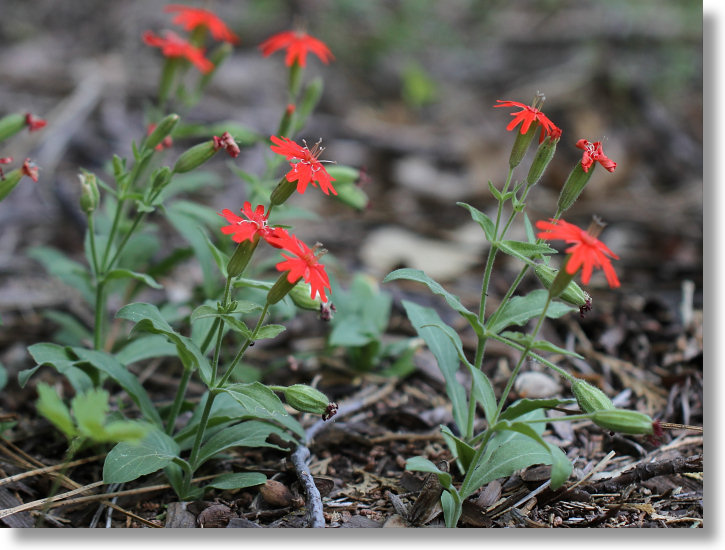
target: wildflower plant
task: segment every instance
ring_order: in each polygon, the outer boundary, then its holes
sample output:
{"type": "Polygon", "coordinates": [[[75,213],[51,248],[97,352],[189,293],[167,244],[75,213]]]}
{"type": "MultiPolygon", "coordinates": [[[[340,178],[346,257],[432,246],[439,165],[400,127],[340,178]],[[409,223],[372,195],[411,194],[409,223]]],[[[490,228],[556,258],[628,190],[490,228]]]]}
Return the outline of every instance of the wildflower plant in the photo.
{"type": "MultiPolygon", "coordinates": [[[[80,172],[80,207],[86,218],[85,265],[46,247],[32,253],[51,272],[79,291],[95,313],[91,328],[57,311],[53,319],[68,329],[53,342],[39,343],[28,348],[37,365],[19,374],[21,386],[42,366],[50,366],[66,377],[76,394],[69,409],[52,387],[39,385],[38,411],[62,431],[69,440],[68,459],[83,446],[116,442],[106,457],[103,473],[105,483],[123,483],[163,469],[180,499],[198,498],[209,487],[238,488],[264,483],[266,476],[257,472],[225,473],[200,488],[194,480],[200,466],[231,447],[267,447],[286,451],[305,442],[305,431],[288,408],[330,419],[338,409],[323,393],[306,385],[277,386],[241,381],[233,376],[249,348],[259,340],[274,338],[286,328],[270,321],[272,309],[283,300],[307,309],[330,305],[330,279],[321,258],[326,252],[319,243],[310,246],[295,235],[292,227],[273,224],[272,211],[283,211],[293,195],[317,186],[327,195],[335,195],[336,180],[319,159],[320,143],[310,148],[293,140],[320,98],[321,81],[302,88],[306,48],[329,61],[332,56],[319,40],[295,43],[292,66],[302,103],[300,110],[289,107],[298,98],[291,88],[281,116],[280,132],[268,138],[237,123],[185,124],[172,106],[184,111],[192,108],[239,38],[211,11],[173,4],[166,8],[182,31],[144,32],[141,39],[164,57],[156,105],[149,110],[144,138],[132,145],[132,158],[112,157],[109,182],[85,169],[80,172]],[[267,151],[267,173],[257,177],[232,167],[249,185],[250,200],[239,207],[212,208],[181,198],[185,192],[207,184],[212,176],[201,168],[218,153],[237,160],[241,149],[257,144],[267,151]],[[190,256],[199,260],[204,274],[199,303],[188,303],[190,314],[170,303],[160,305],[135,300],[143,289],[158,290],[190,256]],[[167,357],[179,368],[171,404],[155,404],[130,366],[144,360],[167,357]],[[166,220],[189,244],[180,248],[160,241],[157,226],[166,220]],[[168,157],[179,139],[204,138],[170,161],[168,157]],[[276,256],[271,279],[256,251],[263,248],[276,256]],[[196,404],[187,394],[193,377],[207,389],[196,404]],[[112,385],[124,390],[119,403],[111,403],[104,387],[112,385]],[[206,54],[206,35],[222,43],[206,54]],[[276,174],[284,161],[291,163],[282,177],[276,174]]],[[[26,126],[35,131],[43,125],[39,119],[14,115],[0,121],[0,136],[8,136],[26,126]]],[[[38,171],[27,161],[24,168],[4,174],[10,190],[24,173],[36,180],[38,171]]],[[[336,166],[342,186],[354,187],[357,170],[336,166]]]]}
{"type": "Polygon", "coordinates": [[[562,187],[556,210],[551,219],[531,223],[525,211],[529,193],[542,176],[553,157],[563,133],[541,110],[544,97],[538,94],[531,105],[499,99],[495,107],[518,108],[506,129],[515,133],[506,180],[500,188],[489,182],[489,189],[497,204],[495,220],[470,204],[458,202],[480,226],[490,246],[484,268],[478,312],[471,311],[453,294],[422,271],[405,268],[389,273],[384,282],[406,279],[422,283],[434,294],[442,297],[450,308],[463,317],[476,335],[477,343],[474,357],[469,357],[464,350],[459,334],[441,318],[435,309],[404,300],[403,304],[410,322],[434,355],[444,377],[457,432],[441,425],[441,433],[453,456],[463,480],[459,485],[453,483],[453,476],[422,456],[408,459],[407,469],[436,474],[443,487],[441,502],[447,527],[455,527],[461,514],[463,502],[489,482],[531,465],[541,463],[551,465],[550,486],[555,489],[563,485],[571,474],[572,464],[562,450],[541,436],[547,422],[587,419],[607,430],[632,434],[652,434],[659,431],[659,424],[641,412],[617,409],[601,390],[575,377],[546,357],[547,353],[584,358],[538,337],[545,318],[557,318],[579,309],[582,314],[591,308],[591,298],[573,279],[580,272],[582,282],[588,285],[595,269],[603,270],[610,288],[617,288],[620,284],[611,261],[619,258],[598,238],[604,227],[597,219],[586,231],[563,220],[562,216],[574,203],[590,179],[598,164],[611,173],[617,165],[603,153],[601,142],[577,141],[575,146],[585,151],[562,187]],[[574,399],[519,399],[510,403],[510,395],[516,379],[528,360],[534,361],[554,371],[571,383],[574,399]],[[506,345],[518,352],[518,359],[501,394],[497,397],[491,382],[482,369],[487,345],[491,340],[506,345]],[[524,264],[495,308],[487,308],[494,263],[500,252],[524,264]],[[521,164],[537,132],[539,144],[527,174],[521,181],[514,181],[514,172],[521,164]],[[515,292],[528,273],[534,273],[542,287],[520,296],[515,292]],[[507,235],[517,218],[522,218],[527,239],[522,241],[508,239],[507,235]],[[557,270],[550,259],[558,252],[547,243],[563,239],[568,246],[557,270]],[[568,411],[564,416],[546,417],[546,411],[555,408],[568,411]],[[469,382],[464,384],[457,375],[461,365],[467,371],[469,382]],[[512,328],[526,326],[529,321],[536,321],[528,334],[512,328]],[[560,408],[577,404],[578,410],[560,408]]]}

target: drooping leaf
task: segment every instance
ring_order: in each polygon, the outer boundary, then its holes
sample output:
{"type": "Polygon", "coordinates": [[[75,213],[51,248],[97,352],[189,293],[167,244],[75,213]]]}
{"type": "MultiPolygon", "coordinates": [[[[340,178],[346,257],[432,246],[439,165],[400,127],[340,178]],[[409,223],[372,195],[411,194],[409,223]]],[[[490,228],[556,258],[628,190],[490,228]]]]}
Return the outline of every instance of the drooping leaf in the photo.
{"type": "Polygon", "coordinates": [[[185,368],[198,369],[202,380],[208,385],[211,380],[211,367],[207,359],[191,339],[180,334],[171,327],[156,306],[146,303],[134,303],[125,306],[118,311],[115,317],[126,319],[136,323],[135,330],[145,331],[163,335],[170,341],[176,345],[177,352],[185,368]]]}
{"type": "Polygon", "coordinates": [[[116,445],[108,454],[105,461],[103,471],[103,483],[123,483],[134,480],[143,475],[149,474],[162,469],[178,457],[179,451],[178,444],[169,436],[159,429],[152,429],[140,443],[135,443],[122,442],[116,445]]]}
{"type": "Polygon", "coordinates": [[[106,279],[112,280],[113,279],[118,279],[131,278],[142,282],[152,288],[157,289],[163,288],[164,287],[147,274],[135,272],[128,269],[118,268],[111,271],[106,275],[106,279]]]}
{"type": "Polygon", "coordinates": [[[418,334],[426,343],[438,362],[438,366],[446,381],[446,391],[452,405],[454,419],[460,428],[464,428],[467,424],[468,415],[466,394],[465,390],[455,377],[459,366],[459,354],[455,346],[444,331],[444,329],[434,328],[433,325],[446,326],[434,309],[421,306],[405,300],[402,303],[409,319],[418,334]]]}
{"type": "Polygon", "coordinates": [[[550,398],[548,399],[521,399],[510,405],[503,411],[499,418],[501,420],[514,420],[532,411],[540,409],[549,409],[570,404],[575,400],[569,399],[564,399],[550,398]]]}
{"type": "MultiPolygon", "coordinates": [[[[504,328],[513,325],[521,326],[531,319],[540,316],[547,301],[548,291],[540,288],[529,293],[525,296],[517,296],[510,299],[503,307],[500,312],[495,313],[495,319],[492,315],[493,323],[487,323],[487,331],[496,334],[500,333],[504,328]]],[[[577,309],[560,302],[551,301],[547,310],[547,318],[559,318],[565,314],[576,310],[577,309]]]]}
{"type": "Polygon", "coordinates": [[[213,479],[212,483],[204,486],[204,489],[214,488],[222,490],[229,490],[240,489],[264,484],[267,479],[264,474],[256,472],[237,472],[223,474],[213,479]]]}
{"type": "Polygon", "coordinates": [[[531,335],[518,332],[509,331],[505,331],[500,334],[500,336],[509,340],[512,340],[524,346],[531,344],[530,350],[531,349],[550,352],[575,357],[580,359],[584,359],[584,357],[577,353],[560,347],[546,340],[536,340],[531,343],[531,335]]]}
{"type": "Polygon", "coordinates": [[[447,489],[451,487],[452,479],[451,475],[449,473],[441,471],[433,462],[421,456],[417,456],[408,459],[406,462],[406,471],[417,471],[436,474],[442,486],[447,489]]]}
{"type": "Polygon", "coordinates": [[[449,306],[465,318],[479,336],[483,334],[483,328],[475,314],[463,306],[458,297],[449,292],[434,280],[429,277],[421,270],[408,268],[403,268],[389,273],[383,280],[384,283],[394,280],[401,279],[411,280],[425,284],[434,294],[444,297],[449,306]]]}
{"type": "Polygon", "coordinates": [[[248,447],[252,448],[267,447],[285,451],[289,449],[267,441],[270,435],[274,434],[284,441],[294,444],[294,440],[286,431],[267,422],[253,420],[240,423],[220,431],[210,438],[201,448],[196,464],[191,465],[196,468],[220,452],[233,447],[248,447]]]}
{"type": "Polygon", "coordinates": [[[487,240],[492,243],[496,240],[495,229],[495,224],[487,215],[469,204],[462,202],[457,202],[456,204],[467,209],[474,221],[475,221],[480,225],[483,230],[487,240]]]}
{"type": "Polygon", "coordinates": [[[24,370],[18,373],[18,380],[21,387],[24,387],[30,377],[42,366],[46,365],[54,367],[57,371],[67,377],[69,381],[77,393],[81,393],[93,387],[93,381],[87,373],[75,366],[77,358],[69,353],[69,348],[50,343],[38,343],[28,347],[28,351],[38,365],[29,369],[24,370]]]}
{"type": "Polygon", "coordinates": [[[539,258],[547,254],[555,254],[557,250],[544,243],[539,244],[509,240],[499,241],[498,246],[500,250],[507,254],[517,258],[533,267],[536,265],[531,258],[539,258]]]}

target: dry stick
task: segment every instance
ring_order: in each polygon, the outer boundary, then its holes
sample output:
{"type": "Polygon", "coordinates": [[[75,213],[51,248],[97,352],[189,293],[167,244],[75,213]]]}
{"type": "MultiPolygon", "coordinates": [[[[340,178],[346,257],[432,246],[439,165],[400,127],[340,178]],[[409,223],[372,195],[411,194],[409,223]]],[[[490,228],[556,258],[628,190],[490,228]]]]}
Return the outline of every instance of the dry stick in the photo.
{"type": "Polygon", "coordinates": [[[701,454],[689,457],[677,457],[670,459],[648,463],[639,463],[632,469],[615,478],[581,487],[591,493],[610,492],[616,492],[633,483],[645,481],[654,477],[665,475],[698,472],[702,472],[703,468],[703,457],[701,454]]]}
{"type": "Polygon", "coordinates": [[[0,510],[0,518],[8,517],[16,513],[36,508],[41,507],[48,503],[52,503],[89,490],[97,487],[103,485],[103,481],[99,481],[52,497],[37,500],[4,510],[0,510]]]}
{"type": "MultiPolygon", "coordinates": [[[[325,522],[322,501],[319,491],[315,484],[307,463],[310,453],[308,446],[298,445],[296,450],[291,454],[291,460],[297,472],[298,477],[305,490],[308,506],[308,520],[311,528],[325,528],[325,522]]],[[[350,402],[340,406],[336,416],[338,418],[354,413],[378,401],[390,393],[394,389],[396,381],[391,381],[378,391],[371,395],[350,402]]],[[[319,420],[306,431],[306,440],[308,444],[321,431],[330,424],[323,420],[319,420]]]]}
{"type": "Polygon", "coordinates": [[[1,479],[0,480],[0,486],[27,478],[42,474],[54,472],[66,466],[69,468],[86,463],[95,461],[106,456],[105,454],[97,455],[80,459],[70,462],[66,465],[62,463],[50,466],[43,467],[17,474],[1,479]]]}

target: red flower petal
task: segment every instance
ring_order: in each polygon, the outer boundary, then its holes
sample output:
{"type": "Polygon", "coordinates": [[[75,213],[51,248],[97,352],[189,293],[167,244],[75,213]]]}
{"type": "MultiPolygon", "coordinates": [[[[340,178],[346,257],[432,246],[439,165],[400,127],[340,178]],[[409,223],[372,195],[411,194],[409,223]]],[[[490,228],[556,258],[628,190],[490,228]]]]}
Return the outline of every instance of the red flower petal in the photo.
{"type": "Polygon", "coordinates": [[[289,31],[284,31],[273,36],[262,43],[259,47],[264,58],[279,50],[286,49],[285,62],[286,66],[291,66],[297,61],[302,67],[306,66],[306,57],[308,52],[314,53],[325,64],[329,63],[334,57],[325,43],[303,32],[289,31]]]}
{"type": "Polygon", "coordinates": [[[165,6],[164,11],[169,12],[178,12],[176,16],[172,19],[172,23],[182,26],[186,31],[192,31],[198,27],[203,26],[209,29],[214,39],[218,41],[224,41],[236,44],[239,42],[238,36],[230,30],[222,20],[212,12],[208,10],[182,5],[173,4],[165,6]]]}

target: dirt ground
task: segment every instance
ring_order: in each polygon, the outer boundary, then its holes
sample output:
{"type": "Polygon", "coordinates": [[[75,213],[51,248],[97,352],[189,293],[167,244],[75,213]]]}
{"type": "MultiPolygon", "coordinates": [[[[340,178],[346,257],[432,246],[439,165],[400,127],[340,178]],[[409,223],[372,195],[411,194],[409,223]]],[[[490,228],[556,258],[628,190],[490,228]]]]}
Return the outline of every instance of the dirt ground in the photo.
{"type": "MultiPolygon", "coordinates": [[[[610,291],[597,276],[589,289],[596,307],[582,319],[571,315],[546,325],[545,338],[583,354],[585,361],[566,361],[567,368],[602,387],[622,407],[640,410],[665,423],[703,426],[703,103],[702,10],[698,2],[645,0],[641,2],[545,1],[253,1],[208,3],[243,39],[190,119],[199,121],[232,120],[271,134],[285,100],[285,77],[280,58],[263,59],[255,46],[301,18],[337,57],[328,67],[312,59],[307,70],[326,80],[321,105],[302,133],[309,143],[324,138],[326,158],[363,169],[370,204],[360,212],[306,194],[299,202],[322,217],[296,226],[306,241],[322,240],[334,261],[335,276],[346,286],[356,272],[378,281],[398,266],[423,269],[475,309],[486,250],[482,234],[455,201],[465,201],[489,213],[495,206],[485,182],[503,182],[512,136],[504,131],[509,115],[492,107],[498,98],[529,102],[538,90],[546,94],[545,112],[565,131],[556,157],[526,209],[532,221],[552,215],[561,184],[581,153],[572,146],[580,137],[601,142],[618,167],[612,175],[599,169],[566,220],[585,227],[593,214],[608,222],[603,239],[621,258],[616,264],[622,288],[610,291]]],[[[1,156],[32,157],[42,169],[38,184],[23,183],[0,206],[0,359],[9,380],[0,393],[0,422],[10,422],[0,441],[0,510],[46,497],[54,479],[46,473],[3,484],[2,479],[61,462],[65,441],[34,411],[36,381],[59,383],[58,375],[45,368],[22,390],[16,373],[34,365],[26,347],[51,339],[58,327],[44,313],[53,308],[92,323],[92,313],[26,254],[34,245],[54,246],[82,260],[84,220],[76,206],[78,166],[100,172],[113,153],[129,156],[131,142],[143,135],[143,110],[154,95],[160,61],[140,41],[142,31],[169,26],[161,1],[30,0],[3,4],[0,20],[0,114],[30,111],[49,119],[47,129],[6,142],[1,156]]],[[[422,477],[404,471],[406,459],[420,454],[435,462],[452,459],[437,428],[452,421],[442,381],[430,353],[422,349],[415,355],[416,371],[404,377],[383,377],[384,364],[364,372],[353,370],[342,350],[323,349],[328,327],[309,312],[290,322],[284,337],[249,354],[254,366],[305,354],[295,371],[280,368],[269,375],[273,381],[315,383],[345,410],[310,442],[310,468],[322,496],[326,527],[441,527],[442,514],[409,523],[404,513],[425,493],[422,477]]],[[[555,425],[547,434],[574,462],[573,482],[556,492],[546,488],[547,472],[534,467],[488,485],[465,506],[460,525],[474,527],[703,527],[703,433],[695,430],[669,429],[661,441],[613,435],[588,423],[555,425]]],[[[180,503],[162,477],[152,475],[102,493],[82,492],[51,511],[44,524],[55,527],[306,527],[305,498],[287,454],[241,448],[208,464],[199,475],[253,469],[278,482],[286,498],[276,500],[255,490],[219,491],[203,502],[180,503]]],[[[387,338],[415,336],[400,304],[402,298],[438,308],[448,322],[446,306],[417,284],[393,283],[380,286],[394,297],[387,338]]],[[[209,163],[224,184],[189,197],[216,208],[240,208],[246,192],[222,158],[209,163]]],[[[95,449],[68,471],[63,491],[101,480],[104,449],[95,449]]],[[[492,346],[483,368],[500,393],[517,356],[492,346]]],[[[138,365],[154,400],[170,400],[171,367],[138,365]]],[[[172,282],[160,299],[191,295],[201,276],[192,270],[172,282]]],[[[499,298],[520,266],[501,260],[490,288],[499,298]]],[[[262,170],[260,148],[244,150],[234,164],[250,172],[262,170]]],[[[0,520],[7,527],[32,527],[39,515],[30,509],[0,520]]],[[[553,395],[567,395],[569,387],[534,364],[528,370],[545,376],[553,395]]],[[[457,325],[467,352],[475,349],[474,335],[457,325]]],[[[202,387],[191,386],[191,398],[200,398],[202,387]]],[[[517,395],[531,394],[531,386],[521,385],[517,395]]]]}

